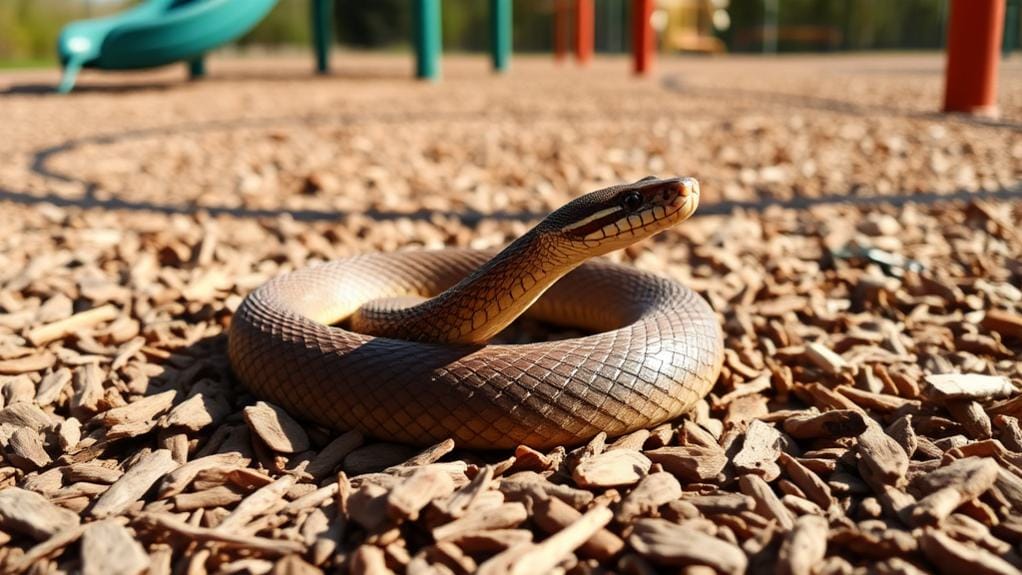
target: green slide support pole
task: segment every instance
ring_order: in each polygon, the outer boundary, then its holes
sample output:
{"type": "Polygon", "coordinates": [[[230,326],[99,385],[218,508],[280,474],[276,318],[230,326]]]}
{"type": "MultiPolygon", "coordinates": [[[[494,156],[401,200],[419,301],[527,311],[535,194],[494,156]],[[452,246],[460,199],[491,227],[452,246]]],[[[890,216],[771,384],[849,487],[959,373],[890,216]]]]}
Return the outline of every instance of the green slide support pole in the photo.
{"type": "Polygon", "coordinates": [[[56,91],[63,94],[70,93],[74,86],[75,82],[83,64],[81,57],[71,56],[64,66],[61,81],[56,91]]]}
{"type": "Polygon", "coordinates": [[[434,80],[439,78],[440,72],[441,34],[441,13],[440,0],[414,0],[415,24],[416,72],[417,78],[434,80]]]}
{"type": "Polygon", "coordinates": [[[204,56],[200,56],[193,59],[188,62],[189,74],[189,78],[192,80],[197,80],[205,77],[206,73],[205,61],[204,56]]]}
{"type": "Polygon", "coordinates": [[[494,70],[498,72],[506,72],[509,66],[512,47],[512,0],[490,0],[490,38],[493,66],[494,70]]]}
{"type": "Polygon", "coordinates": [[[315,52],[317,73],[326,74],[329,69],[329,53],[332,40],[333,14],[333,0],[311,0],[311,5],[313,46],[315,52]]]}
{"type": "Polygon", "coordinates": [[[764,0],[764,4],[762,52],[770,54],[776,54],[778,49],[778,24],[779,18],[778,14],[779,8],[779,0],[764,0]]]}
{"type": "Polygon", "coordinates": [[[1020,0],[1008,0],[1006,7],[1005,27],[1004,31],[1002,47],[1002,57],[1008,57],[1015,50],[1019,47],[1020,9],[1020,0]]]}

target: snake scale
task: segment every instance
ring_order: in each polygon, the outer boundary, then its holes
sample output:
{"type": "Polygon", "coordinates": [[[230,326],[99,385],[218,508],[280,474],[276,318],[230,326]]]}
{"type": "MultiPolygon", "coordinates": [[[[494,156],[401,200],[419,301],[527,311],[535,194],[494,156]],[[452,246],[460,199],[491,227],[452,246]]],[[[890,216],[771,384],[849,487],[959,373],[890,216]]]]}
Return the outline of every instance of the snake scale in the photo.
{"type": "Polygon", "coordinates": [[[711,390],[719,373],[723,354],[722,334],[715,314],[700,296],[672,280],[594,257],[636,242],[687,219],[698,206],[699,188],[694,178],[650,178],[585,194],[565,205],[498,253],[458,249],[361,255],[280,275],[253,291],[237,310],[230,327],[229,354],[234,372],[258,396],[281,406],[293,415],[339,430],[355,429],[377,438],[422,445],[450,438],[467,448],[511,448],[521,444],[539,448],[582,443],[602,431],[613,436],[656,425],[680,415],[711,390]],[[541,320],[588,330],[594,335],[529,344],[486,344],[491,338],[523,313],[541,320]]]}

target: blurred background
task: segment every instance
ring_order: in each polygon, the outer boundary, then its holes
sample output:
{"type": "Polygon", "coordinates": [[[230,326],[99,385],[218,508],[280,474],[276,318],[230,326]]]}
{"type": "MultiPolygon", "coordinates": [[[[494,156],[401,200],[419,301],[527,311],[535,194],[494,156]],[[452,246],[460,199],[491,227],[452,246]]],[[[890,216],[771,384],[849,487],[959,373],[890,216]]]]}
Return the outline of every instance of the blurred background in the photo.
{"type": "MultiPolygon", "coordinates": [[[[949,0],[658,0],[653,20],[661,52],[821,52],[878,50],[938,50],[944,47],[949,0]]],[[[55,42],[62,26],[72,20],[121,11],[137,2],[122,0],[3,0],[0,4],[0,67],[50,66],[56,62],[55,42]]],[[[335,38],[343,47],[402,50],[411,42],[412,3],[405,0],[335,0],[335,38]]],[[[267,18],[235,44],[238,50],[306,48],[310,40],[309,0],[281,0],[267,18]]],[[[488,48],[488,3],[477,0],[443,0],[443,45],[445,51],[482,52],[488,48]]],[[[515,52],[550,52],[553,40],[554,0],[514,0],[513,44],[515,52]]],[[[621,25],[630,18],[629,0],[601,0],[596,3],[595,48],[602,53],[626,52],[630,47],[629,27],[621,25]]],[[[1019,49],[1021,0],[1007,0],[1004,52],[1019,49]]]]}

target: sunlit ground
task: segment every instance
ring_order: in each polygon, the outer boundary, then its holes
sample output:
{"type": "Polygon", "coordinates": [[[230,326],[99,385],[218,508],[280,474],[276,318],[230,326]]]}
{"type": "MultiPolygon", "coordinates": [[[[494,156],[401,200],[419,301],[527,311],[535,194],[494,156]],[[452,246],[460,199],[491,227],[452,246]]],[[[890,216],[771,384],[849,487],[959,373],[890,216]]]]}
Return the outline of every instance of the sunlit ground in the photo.
{"type": "MultiPolygon", "coordinates": [[[[634,79],[625,58],[600,58],[586,70],[542,56],[516,57],[507,76],[493,76],[484,57],[446,57],[441,83],[414,82],[409,57],[337,53],[331,76],[313,77],[311,56],[210,59],[208,79],[187,83],[183,67],[133,74],[85,73],[71,96],[51,94],[58,70],[4,71],[0,85],[0,363],[18,381],[3,385],[4,402],[31,401],[67,425],[73,418],[84,427],[83,439],[68,444],[48,430],[33,430],[46,454],[0,461],[0,487],[25,487],[76,513],[90,508],[106,489],[67,485],[63,456],[121,471],[156,449],[169,449],[178,464],[201,454],[238,450],[249,482],[201,512],[153,489],[142,495],[147,512],[166,515],[176,512],[202,529],[214,526],[256,487],[322,455],[337,432],[306,425],[312,440],[303,454],[275,451],[250,430],[241,410],[255,401],[226,368],[225,329],[244,295],[276,274],[364,251],[504,245],[553,208],[586,191],[651,175],[692,175],[702,182],[702,217],[610,257],[684,282],[709,300],[724,330],[728,358],[715,389],[687,419],[630,439],[647,453],[665,445],[702,464],[689,472],[664,464],[690,496],[743,492],[760,498],[729,515],[707,512],[701,524],[731,556],[771,565],[794,517],[813,516],[833,502],[827,563],[834,571],[867,560],[935,567],[947,532],[965,542],[972,556],[1018,545],[1018,493],[989,491],[959,508],[958,531],[910,526],[891,505],[918,505],[928,493],[918,480],[963,453],[998,457],[1004,474],[1019,457],[1018,401],[985,395],[965,404],[933,400],[925,376],[958,371],[1003,377],[1008,395],[1016,398],[1022,375],[1019,334],[1022,272],[1019,202],[969,194],[1018,192],[1022,169],[1022,64],[1012,58],[1003,64],[999,121],[940,115],[943,60],[937,55],[661,58],[651,78],[634,79]],[[146,420],[119,437],[107,437],[108,410],[169,388],[209,398],[214,414],[188,428],[146,420]],[[901,453],[879,479],[857,460],[871,457],[870,438],[799,435],[783,422],[837,407],[852,421],[880,423],[901,453]],[[34,328],[106,305],[115,317],[46,344],[24,339],[34,328]],[[789,432],[783,476],[776,463],[781,448],[757,449],[747,435],[754,419],[757,433],[789,432]],[[799,460],[830,493],[819,500],[788,460],[799,460]],[[738,477],[762,475],[775,507],[738,477]],[[736,468],[732,455],[745,448],[752,467],[736,468]],[[854,207],[830,204],[847,196],[871,203],[854,207]],[[1002,530],[970,530],[977,518],[1002,530]],[[58,373],[74,381],[53,391],[58,373]],[[35,395],[45,376],[49,391],[35,395]]],[[[328,463],[316,478],[300,475],[287,500],[310,493],[344,470],[358,488],[380,478],[359,475],[405,461],[414,450],[370,441],[353,457],[328,463]]],[[[251,530],[260,537],[306,542],[307,517],[340,525],[331,497],[322,509],[269,518],[251,530]]],[[[348,555],[323,554],[299,542],[304,559],[326,568],[376,544],[354,518],[338,544],[348,555]]],[[[170,552],[160,542],[166,531],[127,508],[119,510],[154,561],[170,552]]],[[[406,522],[396,543],[407,556],[421,553],[431,537],[422,519],[406,522]]],[[[220,546],[214,555],[195,554],[210,570],[243,570],[245,555],[220,546]]],[[[36,543],[30,534],[16,532],[0,553],[0,571],[36,543]]],[[[523,469],[557,471],[561,451],[544,460],[522,453],[507,475],[523,469]]],[[[445,456],[454,466],[505,460],[510,453],[483,456],[457,451],[445,456]]],[[[44,566],[73,570],[81,554],[75,542],[44,566]]],[[[520,519],[511,523],[542,539],[547,531],[520,519]]],[[[551,479],[576,486],[567,466],[551,479]]],[[[183,488],[188,496],[212,485],[209,480],[183,488]]],[[[680,510],[662,506],[655,513],[678,519],[680,510]]],[[[386,561],[398,570],[401,554],[390,549],[386,561]]],[[[625,521],[607,527],[623,538],[625,521]]]]}

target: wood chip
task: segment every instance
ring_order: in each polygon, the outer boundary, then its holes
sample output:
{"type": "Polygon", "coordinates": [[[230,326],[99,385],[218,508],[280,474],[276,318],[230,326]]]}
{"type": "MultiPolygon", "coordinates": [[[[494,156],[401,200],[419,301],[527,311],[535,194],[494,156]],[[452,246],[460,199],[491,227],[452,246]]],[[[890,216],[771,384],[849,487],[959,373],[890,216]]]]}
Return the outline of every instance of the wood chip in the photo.
{"type": "Polygon", "coordinates": [[[417,557],[434,564],[440,564],[447,567],[455,573],[465,574],[477,572],[479,567],[477,563],[471,556],[466,554],[461,548],[454,544],[444,541],[423,549],[417,557]]]}
{"type": "Polygon", "coordinates": [[[923,493],[928,495],[916,503],[911,512],[913,521],[917,524],[930,524],[939,522],[948,516],[962,504],[982,495],[996,483],[999,467],[995,459],[989,458],[970,457],[955,461],[924,476],[917,482],[923,493]]]}
{"type": "Polygon", "coordinates": [[[137,522],[146,527],[165,530],[182,537],[189,541],[206,542],[214,542],[220,545],[236,548],[240,548],[272,556],[285,555],[291,553],[300,553],[304,551],[304,546],[298,542],[283,540],[276,540],[193,526],[167,515],[150,513],[143,513],[138,517],[137,522]]]}
{"type": "Polygon", "coordinates": [[[723,573],[744,573],[748,564],[745,553],[738,547],[692,528],[671,523],[665,520],[648,518],[636,521],[633,531],[627,540],[634,549],[658,564],[675,566],[682,565],[707,565],[723,573]]]}
{"type": "Polygon", "coordinates": [[[415,454],[414,450],[408,446],[390,443],[374,443],[352,450],[343,460],[343,471],[350,476],[354,476],[381,471],[402,464],[415,454]]]}
{"type": "Polygon", "coordinates": [[[926,390],[934,399],[943,400],[951,398],[993,399],[1006,397],[1014,393],[1014,388],[1007,377],[976,374],[935,374],[928,375],[924,378],[927,385],[926,390]]]}
{"type": "Polygon", "coordinates": [[[521,472],[502,479],[499,484],[499,489],[510,499],[518,500],[522,498],[534,496],[541,497],[546,496],[559,498],[578,510],[587,506],[595,498],[592,492],[552,483],[542,476],[533,472],[521,472]]]}
{"type": "Polygon", "coordinates": [[[349,496],[346,501],[347,512],[351,519],[360,524],[372,533],[378,531],[388,524],[388,516],[387,512],[388,506],[387,500],[388,490],[380,486],[369,483],[363,485],[349,496]]]}
{"type": "Polygon", "coordinates": [[[57,430],[57,437],[60,448],[66,453],[75,451],[81,440],[81,423],[77,418],[69,417],[61,422],[57,430]]]}
{"type": "Polygon", "coordinates": [[[738,514],[745,511],[754,509],[756,504],[755,499],[741,493],[723,493],[718,495],[711,495],[689,496],[684,499],[685,502],[696,507],[701,512],[709,515],[721,513],[738,514]]]}
{"type": "Polygon", "coordinates": [[[258,516],[268,511],[282,501],[286,493],[295,483],[295,478],[290,475],[286,475],[269,484],[262,487],[241,501],[230,514],[216,527],[218,531],[240,530],[258,516]]]}
{"type": "MultiPolygon", "coordinates": [[[[79,367],[74,371],[73,384],[74,392],[71,402],[71,414],[85,421],[98,411],[104,394],[103,385],[103,376],[98,366],[94,362],[79,367]]],[[[152,423],[148,423],[144,426],[147,430],[152,427],[152,423]]]]}
{"type": "Polygon", "coordinates": [[[444,510],[450,517],[455,518],[463,516],[466,511],[485,493],[490,489],[493,482],[494,472],[494,467],[490,465],[486,465],[472,478],[470,482],[457,490],[448,500],[444,506],[444,510]]]}
{"type": "Polygon", "coordinates": [[[1011,564],[986,550],[961,543],[936,530],[930,529],[925,532],[920,540],[921,548],[928,559],[941,573],[952,574],[968,573],[979,575],[1002,575],[1017,574],[1019,570],[1011,564]]]}
{"type": "Polygon", "coordinates": [[[898,487],[905,484],[905,478],[909,464],[908,456],[896,440],[885,434],[883,430],[875,423],[871,423],[863,433],[858,436],[858,453],[862,460],[882,482],[898,487]]]}
{"type": "MultiPolygon", "coordinates": [[[[532,519],[540,529],[549,534],[555,534],[577,522],[582,517],[582,513],[561,500],[554,498],[546,498],[533,501],[533,514],[532,519]]],[[[623,540],[610,530],[601,528],[591,535],[579,548],[579,553],[585,557],[589,557],[602,561],[607,561],[621,552],[624,548],[625,544],[623,540]]]]}
{"type": "Polygon", "coordinates": [[[532,532],[526,529],[491,529],[487,530],[474,530],[457,533],[445,539],[470,554],[491,553],[501,552],[508,549],[517,548],[532,541],[532,532]]]}
{"type": "Polygon", "coordinates": [[[20,427],[9,438],[5,453],[9,461],[16,466],[24,470],[30,470],[46,467],[51,461],[49,454],[44,450],[42,439],[39,433],[28,428],[20,427]]]}
{"type": "Polygon", "coordinates": [[[348,454],[364,444],[364,436],[356,431],[349,431],[337,437],[319,451],[306,468],[306,472],[310,474],[314,479],[320,479],[336,469],[348,454]]]}
{"type": "Polygon", "coordinates": [[[945,402],[945,407],[955,420],[961,423],[967,435],[975,439],[985,439],[992,436],[992,422],[982,405],[970,398],[947,398],[945,402]]]}
{"type": "Polygon", "coordinates": [[[986,329],[997,332],[1006,337],[1012,337],[1018,339],[1022,339],[1022,314],[1010,312],[1005,310],[993,309],[986,312],[980,324],[986,329]]]}
{"type": "MultiPolygon", "coordinates": [[[[717,442],[719,435],[715,435],[693,421],[685,420],[679,432],[678,442],[684,445],[694,445],[698,447],[705,447],[711,449],[718,449],[722,447],[717,442]]],[[[669,442],[668,437],[662,446],[666,447],[669,442]]]]}
{"type": "Polygon", "coordinates": [[[708,448],[693,446],[685,446],[681,447],[664,447],[644,452],[651,461],[662,465],[665,470],[674,475],[683,483],[712,481],[717,477],[728,463],[728,459],[724,451],[718,448],[708,448]]]}
{"type": "Polygon", "coordinates": [[[780,434],[774,427],[759,420],[754,420],[746,431],[741,450],[732,457],[732,464],[739,473],[754,473],[759,475],[767,481],[772,481],[780,475],[780,469],[775,462],[781,452],[780,447],[781,438],[780,434]]]}
{"type": "Polygon", "coordinates": [[[409,477],[391,490],[387,498],[388,512],[391,518],[397,520],[416,520],[421,510],[434,499],[445,497],[453,493],[455,486],[449,474],[427,465],[420,468],[409,477]]]}
{"type": "Polygon", "coordinates": [[[512,469],[516,471],[524,471],[524,470],[541,472],[546,471],[553,471],[557,469],[560,462],[560,458],[545,454],[525,445],[520,445],[516,447],[514,454],[514,460],[512,469]]]}
{"type": "Polygon", "coordinates": [[[168,498],[182,492],[200,472],[204,470],[235,465],[246,461],[240,454],[232,452],[228,453],[210,455],[191,460],[170,472],[163,478],[158,489],[159,498],[168,498]]]}
{"type": "Polygon", "coordinates": [[[619,438],[612,444],[607,446],[607,450],[624,449],[628,449],[637,451],[641,451],[647,440],[651,434],[650,430],[644,429],[640,429],[619,438]]]}
{"type": "Polygon", "coordinates": [[[795,438],[800,439],[853,437],[866,431],[866,422],[861,412],[854,410],[831,410],[823,413],[792,417],[785,419],[783,426],[785,432],[795,438]]]}
{"type": "Polygon", "coordinates": [[[77,313],[65,319],[32,329],[27,335],[28,339],[36,346],[40,346],[54,340],[60,339],[98,324],[115,319],[120,313],[114,305],[105,305],[100,307],[77,313]]]}
{"type": "Polygon", "coordinates": [[[583,487],[598,488],[619,487],[633,485],[646,475],[652,464],[649,458],[637,451],[621,449],[605,452],[582,461],[573,471],[572,476],[575,482],[583,487]]]}
{"type": "MultiPolygon", "coordinates": [[[[27,571],[34,565],[40,562],[48,556],[55,555],[78,540],[88,525],[76,525],[66,528],[31,548],[23,556],[7,565],[10,573],[21,573],[27,571]]],[[[1,545],[7,541],[0,541],[1,545]]]]}
{"type": "Polygon", "coordinates": [[[1022,478],[1002,467],[998,469],[998,476],[995,485],[998,490],[1007,500],[1010,504],[1012,509],[1018,514],[1022,514],[1022,478]]]}
{"type": "Polygon", "coordinates": [[[35,397],[36,389],[32,379],[29,375],[23,374],[17,376],[9,377],[0,376],[0,395],[7,405],[30,401],[35,397]]]}
{"type": "MultiPolygon", "coordinates": [[[[323,571],[300,558],[298,555],[287,555],[274,564],[272,570],[271,575],[322,575],[323,571]]],[[[249,573],[255,570],[248,568],[249,573]]]]}
{"type": "Polygon", "coordinates": [[[893,421],[885,430],[885,433],[896,440],[910,458],[914,455],[918,446],[918,439],[912,424],[912,416],[907,414],[893,421]]]}
{"type": "Polygon", "coordinates": [[[827,521],[822,517],[811,515],[807,515],[797,518],[794,527],[785,537],[778,555],[776,572],[780,575],[810,575],[816,571],[826,555],[827,548],[828,526],[827,521]]]}
{"type": "Polygon", "coordinates": [[[91,509],[91,515],[97,518],[102,518],[120,514],[132,505],[139,501],[144,494],[159,480],[165,475],[178,467],[169,450],[159,449],[143,457],[101,495],[91,509]]]}
{"type": "Polygon", "coordinates": [[[136,575],[146,570],[149,566],[149,557],[142,546],[123,525],[112,519],[108,519],[89,524],[85,529],[82,538],[82,575],[136,575]]]}
{"type": "Polygon", "coordinates": [[[40,494],[15,487],[0,490],[0,529],[10,532],[23,534],[40,541],[51,537],[62,531],[76,527],[79,523],[79,518],[76,513],[52,504],[40,494]]]}
{"type": "Polygon", "coordinates": [[[829,508],[834,502],[830,488],[818,475],[803,465],[796,459],[785,453],[781,453],[779,459],[787,476],[796,484],[809,500],[824,509],[829,508]]]}
{"type": "Polygon", "coordinates": [[[173,497],[174,509],[178,512],[185,512],[200,509],[231,506],[243,500],[243,494],[236,487],[227,485],[220,485],[193,492],[178,494],[173,497]]]}
{"type": "Polygon", "coordinates": [[[246,407],[243,412],[245,419],[252,431],[264,441],[272,450],[282,453],[296,453],[307,450],[310,444],[308,436],[303,427],[299,424],[281,408],[260,400],[255,405],[246,407]]]}
{"type": "Polygon", "coordinates": [[[994,418],[993,422],[999,430],[999,439],[1009,450],[1017,452],[1022,452],[1022,427],[1020,427],[1018,419],[1011,416],[999,415],[994,418]]]}
{"type": "Polygon", "coordinates": [[[326,502],[334,498],[339,493],[339,483],[333,482],[290,502],[284,510],[290,513],[295,513],[321,506],[326,502]]]}
{"type": "Polygon", "coordinates": [[[30,429],[34,431],[40,431],[58,422],[50,415],[45,412],[36,405],[22,402],[0,409],[0,424],[8,424],[15,427],[22,427],[30,429]]]}
{"type": "Polygon", "coordinates": [[[27,490],[50,496],[64,485],[63,473],[60,468],[52,468],[42,472],[34,472],[26,475],[22,483],[21,487],[27,490]]]}
{"type": "Polygon", "coordinates": [[[41,353],[22,357],[15,359],[0,360],[0,375],[14,375],[26,373],[38,372],[52,367],[56,361],[56,356],[48,352],[41,353]]]}
{"type": "Polygon", "coordinates": [[[528,514],[522,503],[512,502],[503,504],[496,508],[473,511],[458,519],[440,526],[432,530],[433,540],[440,541],[453,538],[466,533],[489,530],[516,527],[526,520],[528,514]]]}
{"type": "Polygon", "coordinates": [[[793,525],[793,517],[770,487],[763,479],[756,475],[747,474],[739,477],[739,483],[742,493],[752,498],[755,502],[755,510],[763,517],[776,520],[786,530],[791,529],[793,525]]]}
{"type": "Polygon", "coordinates": [[[169,390],[164,392],[148,396],[123,406],[110,409],[102,413],[97,419],[108,428],[144,422],[150,423],[150,429],[158,417],[166,412],[173,406],[178,394],[176,390],[169,390]]]}
{"type": "Polygon", "coordinates": [[[231,407],[227,400],[221,395],[201,393],[193,393],[189,398],[174,407],[167,416],[162,426],[168,428],[179,428],[194,432],[217,424],[231,412],[231,407]]]}
{"type": "Polygon", "coordinates": [[[36,392],[35,401],[41,406],[49,406],[58,400],[71,381],[72,377],[71,371],[65,367],[63,367],[44,376],[42,380],[39,384],[36,392]]]}
{"type": "Polygon", "coordinates": [[[434,463],[438,461],[453,450],[455,446],[454,440],[448,438],[437,444],[431,446],[405,461],[402,465],[406,467],[414,467],[434,463]]]}
{"type": "Polygon", "coordinates": [[[850,372],[854,371],[853,367],[843,358],[832,350],[818,343],[811,342],[806,344],[805,350],[806,356],[811,362],[822,369],[827,373],[833,375],[839,375],[846,372],[850,372]]]}
{"type": "Polygon", "coordinates": [[[674,475],[666,472],[655,472],[643,478],[635,488],[625,496],[618,508],[615,518],[620,522],[626,524],[631,523],[638,517],[650,514],[666,503],[681,498],[682,494],[682,487],[674,475]]]}
{"type": "Polygon", "coordinates": [[[845,385],[841,385],[834,389],[838,392],[853,401],[859,406],[865,409],[881,412],[892,412],[903,408],[908,405],[912,405],[919,402],[912,400],[899,397],[895,395],[865,391],[845,385]]]}
{"type": "Polygon", "coordinates": [[[796,393],[800,393],[806,397],[806,402],[819,409],[827,411],[832,410],[849,410],[858,411],[866,415],[863,409],[850,399],[834,390],[819,383],[814,382],[807,384],[799,384],[795,386],[796,393]]]}
{"type": "Polygon", "coordinates": [[[386,558],[383,550],[377,547],[370,545],[360,545],[352,555],[351,566],[351,571],[353,575],[390,575],[394,573],[386,565],[386,558]]]}
{"type": "MultiPolygon", "coordinates": [[[[613,513],[605,507],[595,507],[584,514],[569,526],[552,535],[542,542],[522,552],[513,562],[509,571],[513,575],[530,575],[534,573],[548,573],[567,556],[587,541],[596,533],[609,523],[613,517],[613,513]]],[[[485,572],[485,564],[480,567],[480,572],[485,572]]]]}

